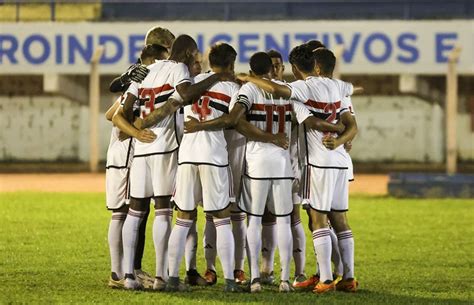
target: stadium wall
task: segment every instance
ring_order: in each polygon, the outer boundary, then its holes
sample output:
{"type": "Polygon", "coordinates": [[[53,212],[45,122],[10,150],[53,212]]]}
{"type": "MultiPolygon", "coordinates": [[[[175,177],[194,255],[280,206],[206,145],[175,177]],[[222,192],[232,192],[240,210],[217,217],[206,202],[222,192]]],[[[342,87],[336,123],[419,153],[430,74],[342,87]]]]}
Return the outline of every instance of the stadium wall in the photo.
{"type": "MultiPolygon", "coordinates": [[[[429,103],[417,97],[411,96],[361,96],[352,98],[355,109],[360,131],[354,143],[351,154],[356,162],[398,162],[441,163],[444,158],[444,141],[443,128],[444,120],[442,108],[437,104],[429,103]]],[[[89,118],[88,107],[63,97],[53,96],[22,96],[12,97],[0,96],[0,161],[87,161],[89,152],[88,134],[89,118]]],[[[474,134],[471,130],[469,114],[461,113],[458,120],[459,158],[464,161],[474,161],[474,134]]],[[[100,133],[100,160],[105,160],[112,124],[101,114],[99,121],[100,133]]]]}

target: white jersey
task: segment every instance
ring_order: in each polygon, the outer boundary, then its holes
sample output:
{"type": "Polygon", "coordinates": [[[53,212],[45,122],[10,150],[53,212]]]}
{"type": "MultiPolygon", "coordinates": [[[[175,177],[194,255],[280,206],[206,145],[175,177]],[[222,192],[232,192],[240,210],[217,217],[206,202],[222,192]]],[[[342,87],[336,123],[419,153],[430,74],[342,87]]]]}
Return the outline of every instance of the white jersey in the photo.
{"type": "MultiPolygon", "coordinates": [[[[354,180],[354,176],[352,159],[349,153],[345,150],[344,151],[346,155],[348,167],[348,177],[349,181],[353,181],[354,180]]],[[[353,105],[351,99],[351,97],[346,97],[344,98],[348,106],[349,111],[351,114],[351,115],[355,117],[355,113],[353,105]]]]}
{"type": "MultiPolygon", "coordinates": [[[[142,83],[132,82],[127,92],[138,98],[140,107],[140,117],[143,119],[155,109],[161,107],[175,91],[176,86],[187,82],[191,82],[188,69],[185,64],[176,62],[171,60],[159,60],[147,67],[150,71],[142,83]]],[[[154,126],[150,128],[157,136],[155,141],[151,143],[143,143],[136,141],[134,157],[138,157],[159,154],[169,153],[178,149],[179,143],[177,136],[175,113],[165,118],[154,126]]]]}
{"type": "MultiPolygon", "coordinates": [[[[292,101],[281,99],[274,99],[271,94],[267,93],[251,83],[246,83],[239,91],[238,103],[242,103],[247,108],[247,120],[260,129],[274,134],[279,133],[286,133],[287,137],[291,139],[291,117],[292,111],[294,111],[298,122],[301,123],[312,114],[301,104],[292,101]]],[[[294,179],[294,174],[291,164],[289,151],[270,143],[266,143],[255,141],[248,141],[246,147],[246,152],[245,156],[246,164],[245,174],[250,178],[261,179],[294,179]]]]}
{"type": "MultiPolygon", "coordinates": [[[[213,131],[200,131],[193,133],[188,133],[184,134],[180,147],[179,152],[178,164],[205,164],[219,166],[228,166],[228,156],[226,140],[224,136],[224,130],[215,130],[213,131]]],[[[229,106],[231,102],[235,103],[239,90],[239,86],[233,82],[218,82],[211,87],[197,100],[191,105],[184,106],[184,118],[190,116],[197,119],[202,122],[216,119],[229,112],[229,106]]],[[[201,81],[214,74],[211,72],[201,74],[195,77],[195,82],[201,81]]]]}
{"type": "MultiPolygon", "coordinates": [[[[352,84],[341,81],[323,77],[310,76],[304,80],[299,80],[289,84],[291,91],[291,98],[303,103],[306,107],[314,116],[332,123],[336,123],[342,113],[349,110],[344,97],[352,95],[353,91],[352,84]]],[[[323,145],[322,140],[325,134],[319,131],[312,129],[308,130],[303,126],[304,131],[302,145],[305,151],[306,158],[305,162],[309,165],[321,168],[326,168],[347,169],[347,156],[342,145],[334,150],[329,150],[323,145]]]]}

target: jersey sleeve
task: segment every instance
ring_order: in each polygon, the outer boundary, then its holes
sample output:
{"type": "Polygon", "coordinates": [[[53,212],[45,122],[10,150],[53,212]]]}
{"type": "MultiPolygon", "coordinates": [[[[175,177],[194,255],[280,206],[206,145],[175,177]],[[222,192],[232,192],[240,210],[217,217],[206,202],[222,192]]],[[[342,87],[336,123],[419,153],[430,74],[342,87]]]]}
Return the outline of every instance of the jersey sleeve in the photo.
{"type": "Polygon", "coordinates": [[[338,80],[340,81],[337,82],[341,95],[344,97],[351,96],[353,93],[354,89],[352,83],[350,83],[338,80]]]}
{"type": "Polygon", "coordinates": [[[139,84],[133,81],[130,84],[129,88],[127,90],[124,95],[126,97],[128,94],[129,93],[138,98],[138,94],[139,84]]]}
{"type": "Polygon", "coordinates": [[[239,90],[236,103],[241,103],[246,108],[247,112],[251,109],[252,105],[255,100],[255,93],[251,86],[247,84],[243,86],[239,90]]]}
{"type": "Polygon", "coordinates": [[[293,110],[295,114],[296,119],[298,123],[299,124],[303,123],[308,117],[312,116],[311,112],[305,107],[303,103],[297,101],[294,101],[292,102],[293,106],[293,110]]]}
{"type": "Polygon", "coordinates": [[[189,72],[189,70],[186,65],[182,63],[179,63],[174,67],[173,72],[173,82],[172,86],[175,88],[179,85],[188,82],[192,82],[189,72]]]}
{"type": "Polygon", "coordinates": [[[231,95],[231,99],[229,103],[229,114],[230,112],[236,103],[238,99],[239,91],[239,87],[237,86],[233,87],[232,86],[231,95]]]}
{"type": "Polygon", "coordinates": [[[286,85],[290,88],[291,92],[291,96],[290,99],[295,100],[301,102],[305,102],[307,99],[305,92],[306,87],[305,89],[306,83],[305,85],[304,81],[299,80],[286,85]]]}
{"type": "Polygon", "coordinates": [[[350,112],[353,116],[354,115],[353,111],[351,97],[349,96],[347,96],[343,98],[341,102],[341,107],[340,114],[342,114],[346,112],[350,112]]]}

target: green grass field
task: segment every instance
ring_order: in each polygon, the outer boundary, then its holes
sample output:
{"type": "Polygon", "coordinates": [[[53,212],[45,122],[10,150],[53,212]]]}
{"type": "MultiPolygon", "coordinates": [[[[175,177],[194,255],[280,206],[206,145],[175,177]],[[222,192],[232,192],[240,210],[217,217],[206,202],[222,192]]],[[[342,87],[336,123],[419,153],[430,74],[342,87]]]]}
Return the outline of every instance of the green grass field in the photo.
{"type": "MultiPolygon", "coordinates": [[[[107,229],[110,215],[104,206],[104,194],[44,193],[0,193],[1,212],[0,217],[0,273],[2,278],[0,288],[0,303],[119,303],[206,304],[242,303],[249,304],[308,304],[316,302],[324,304],[473,304],[474,226],[474,202],[470,200],[402,200],[384,197],[355,196],[351,198],[350,220],[356,240],[356,274],[360,282],[360,290],[355,294],[335,293],[319,296],[308,293],[279,294],[273,287],[258,295],[244,294],[223,294],[222,277],[216,287],[200,289],[184,294],[173,294],[146,292],[132,292],[108,289],[106,285],[109,274],[109,260],[107,244],[107,229]]],[[[154,252],[149,224],[144,264],[145,269],[153,274],[154,266],[154,252]]],[[[307,253],[307,275],[315,271],[315,261],[310,238],[308,238],[307,253]]],[[[200,244],[198,267],[201,272],[204,268],[203,251],[200,244]]],[[[201,225],[205,218],[199,215],[201,225]]]]}

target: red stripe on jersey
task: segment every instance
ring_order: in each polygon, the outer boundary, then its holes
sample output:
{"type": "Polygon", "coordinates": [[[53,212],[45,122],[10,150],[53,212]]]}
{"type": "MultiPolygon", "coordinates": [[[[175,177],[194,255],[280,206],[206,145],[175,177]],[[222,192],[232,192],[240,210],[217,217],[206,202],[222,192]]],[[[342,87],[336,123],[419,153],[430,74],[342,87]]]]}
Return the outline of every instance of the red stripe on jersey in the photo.
{"type": "Polygon", "coordinates": [[[284,112],[288,111],[292,111],[292,106],[291,104],[279,105],[275,105],[257,104],[253,104],[250,110],[266,111],[265,106],[280,106],[285,108],[284,112]]]}
{"type": "Polygon", "coordinates": [[[209,96],[207,97],[218,99],[227,103],[230,103],[231,99],[231,97],[222,93],[210,91],[206,91],[202,96],[209,96]]]}
{"type": "Polygon", "coordinates": [[[144,90],[153,90],[154,93],[157,94],[164,91],[172,90],[175,88],[168,84],[164,84],[164,85],[159,87],[153,88],[139,88],[139,95],[144,90]]]}
{"type": "Polygon", "coordinates": [[[333,104],[337,107],[335,108],[340,108],[341,104],[340,100],[334,103],[331,103],[319,102],[311,100],[307,100],[304,104],[312,107],[317,109],[324,110],[329,104],[333,104]]]}

